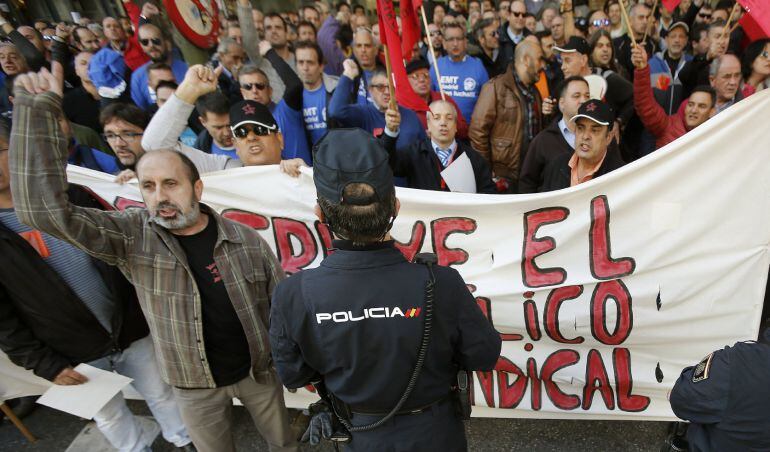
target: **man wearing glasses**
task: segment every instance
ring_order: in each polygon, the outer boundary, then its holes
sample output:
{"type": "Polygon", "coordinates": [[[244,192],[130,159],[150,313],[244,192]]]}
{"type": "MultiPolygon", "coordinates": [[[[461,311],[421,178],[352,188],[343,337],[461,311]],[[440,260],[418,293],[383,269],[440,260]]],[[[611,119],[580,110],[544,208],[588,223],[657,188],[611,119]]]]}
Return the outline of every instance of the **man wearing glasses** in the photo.
{"type": "Polygon", "coordinates": [[[482,19],[476,23],[473,29],[473,33],[479,45],[481,51],[474,56],[480,59],[486,70],[490,79],[504,72],[505,68],[501,66],[501,60],[499,57],[499,28],[496,20],[490,19],[482,19]]]}
{"type": "MultiPolygon", "coordinates": [[[[441,93],[431,89],[431,82],[430,65],[425,59],[415,59],[406,64],[406,70],[410,84],[416,94],[424,99],[428,106],[433,102],[442,99],[441,93]]],[[[447,95],[445,100],[452,104],[457,114],[456,122],[457,132],[457,137],[463,139],[467,139],[468,135],[468,125],[466,120],[460,112],[459,107],[452,97],[447,95]]],[[[427,130],[427,116],[425,112],[416,112],[423,129],[427,130]]]]}
{"type": "Polygon", "coordinates": [[[180,135],[187,126],[187,119],[193,111],[195,102],[203,95],[216,91],[218,78],[222,71],[221,66],[213,70],[198,64],[190,68],[176,91],[157,112],[143,134],[138,148],[150,152],[173,149],[179,151],[190,159],[201,174],[227,169],[248,166],[280,164],[283,171],[294,176],[299,175],[299,167],[306,164],[300,157],[282,161],[281,156],[284,145],[284,139],[273,116],[265,105],[252,100],[239,101],[230,108],[230,128],[233,135],[237,160],[224,155],[207,154],[178,142],[180,135]],[[251,119],[245,120],[243,115],[251,119]]]}
{"type": "Polygon", "coordinates": [[[148,67],[153,63],[167,63],[171,68],[177,83],[181,83],[188,68],[187,64],[183,61],[173,57],[171,50],[171,42],[163,34],[162,30],[154,24],[146,23],[139,28],[138,35],[138,41],[144,53],[150,57],[151,61],[144,64],[131,74],[130,91],[133,102],[147,112],[156,102],[155,90],[148,85],[148,67]]]}
{"type": "Polygon", "coordinates": [[[515,0],[510,3],[510,11],[508,15],[508,22],[504,22],[500,28],[499,35],[500,46],[499,57],[502,67],[505,68],[513,61],[515,48],[525,37],[531,33],[525,26],[525,17],[527,13],[525,2],[522,0],[515,0]]]}

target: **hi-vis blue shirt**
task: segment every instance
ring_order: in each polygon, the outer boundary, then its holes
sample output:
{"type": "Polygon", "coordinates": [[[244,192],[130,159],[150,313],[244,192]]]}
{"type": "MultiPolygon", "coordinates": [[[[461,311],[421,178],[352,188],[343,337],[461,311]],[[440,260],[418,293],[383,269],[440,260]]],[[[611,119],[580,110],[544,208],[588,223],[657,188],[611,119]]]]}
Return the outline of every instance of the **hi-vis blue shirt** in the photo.
{"type": "MultiPolygon", "coordinates": [[[[438,67],[441,77],[441,84],[444,92],[452,97],[459,107],[464,117],[470,122],[475,105],[477,101],[483,84],[489,80],[488,75],[481,60],[471,56],[466,55],[461,61],[453,62],[449,56],[438,57],[438,67]]],[[[439,89],[434,70],[431,69],[432,89],[439,92],[439,89]]]]}
{"type": "Polygon", "coordinates": [[[312,159],[303,124],[302,112],[294,110],[286,104],[282,99],[278,104],[270,103],[270,109],[283,136],[284,144],[284,148],[282,152],[282,159],[302,158],[307,165],[312,165],[312,159]]]}
{"type": "MultiPolygon", "coordinates": [[[[145,111],[156,103],[155,93],[149,92],[148,79],[148,68],[152,61],[151,61],[137,68],[131,75],[130,86],[130,91],[131,97],[134,103],[145,111]]],[[[184,61],[177,59],[173,59],[171,65],[172,71],[177,83],[181,83],[188,69],[187,65],[184,61]]]]}
{"type": "Polygon", "coordinates": [[[312,91],[305,89],[303,91],[303,114],[305,127],[310,135],[311,141],[312,146],[327,132],[327,125],[326,110],[327,104],[326,100],[327,94],[324,84],[322,83],[317,89],[312,91]]]}
{"type": "Polygon", "coordinates": [[[234,147],[229,148],[227,149],[219,147],[212,139],[211,148],[211,154],[218,155],[224,155],[233,159],[238,160],[239,158],[234,147]]]}

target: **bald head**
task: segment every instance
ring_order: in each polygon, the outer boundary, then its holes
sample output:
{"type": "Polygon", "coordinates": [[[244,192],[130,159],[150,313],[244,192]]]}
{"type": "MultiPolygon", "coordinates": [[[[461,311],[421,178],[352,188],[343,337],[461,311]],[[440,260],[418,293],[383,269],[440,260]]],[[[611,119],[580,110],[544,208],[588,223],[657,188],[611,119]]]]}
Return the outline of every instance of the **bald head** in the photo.
{"type": "Polygon", "coordinates": [[[539,79],[539,75],[542,65],[542,51],[541,46],[530,41],[524,40],[516,46],[514,57],[514,68],[520,80],[527,85],[533,85],[539,79]]]}
{"type": "Polygon", "coordinates": [[[457,130],[457,112],[453,104],[447,101],[441,100],[436,100],[430,104],[430,111],[426,113],[428,134],[432,140],[442,148],[448,148],[454,142],[457,130]]]}

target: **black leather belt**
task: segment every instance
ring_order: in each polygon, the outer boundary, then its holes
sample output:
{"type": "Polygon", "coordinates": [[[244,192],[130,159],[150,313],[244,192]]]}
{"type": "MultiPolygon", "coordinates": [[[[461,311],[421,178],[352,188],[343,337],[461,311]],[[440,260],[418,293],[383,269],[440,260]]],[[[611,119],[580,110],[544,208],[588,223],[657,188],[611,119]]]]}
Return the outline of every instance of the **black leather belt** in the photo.
{"type": "MultiPolygon", "coordinates": [[[[432,407],[441,403],[449,399],[451,394],[447,394],[439,399],[430,403],[429,404],[411,409],[403,410],[396,412],[395,416],[412,415],[420,414],[428,411],[432,407]]],[[[351,411],[354,415],[377,416],[386,416],[390,411],[370,411],[363,407],[357,407],[351,406],[351,411]]]]}

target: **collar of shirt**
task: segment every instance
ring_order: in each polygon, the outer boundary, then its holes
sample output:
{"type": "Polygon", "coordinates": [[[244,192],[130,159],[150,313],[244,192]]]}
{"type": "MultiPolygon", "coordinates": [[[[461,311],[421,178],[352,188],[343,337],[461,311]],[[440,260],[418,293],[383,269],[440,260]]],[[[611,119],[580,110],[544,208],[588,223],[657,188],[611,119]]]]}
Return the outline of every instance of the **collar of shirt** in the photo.
{"type": "Polygon", "coordinates": [[[574,186],[588,181],[593,179],[594,174],[598,171],[606,157],[606,152],[604,157],[585,174],[581,177],[579,177],[578,172],[578,158],[576,153],[573,153],[573,155],[567,164],[570,168],[571,179],[570,182],[570,186],[574,186]]]}
{"type": "Polygon", "coordinates": [[[506,31],[509,37],[514,44],[518,44],[524,37],[523,30],[521,34],[515,35],[509,25],[507,28],[506,26],[506,31]]]}
{"type": "MultiPolygon", "coordinates": [[[[446,167],[452,159],[452,157],[455,153],[457,148],[457,143],[454,139],[449,147],[450,153],[446,163],[442,162],[442,165],[446,167]]],[[[444,148],[441,148],[435,141],[431,140],[432,147],[440,161],[441,159],[440,155],[438,154],[438,150],[444,150],[444,148]]]]}
{"type": "Polygon", "coordinates": [[[558,122],[558,126],[561,133],[565,140],[569,144],[571,148],[575,149],[575,141],[576,137],[574,132],[569,129],[563,116],[562,119],[558,122]]]}
{"type": "Polygon", "coordinates": [[[367,251],[390,248],[393,248],[395,245],[393,240],[388,240],[377,242],[367,244],[362,246],[354,245],[352,241],[348,240],[340,239],[336,239],[332,242],[334,250],[335,249],[353,251],[367,251]]]}
{"type": "Polygon", "coordinates": [[[222,67],[222,73],[226,75],[229,79],[234,79],[231,72],[220,62],[220,64],[222,67]]]}

